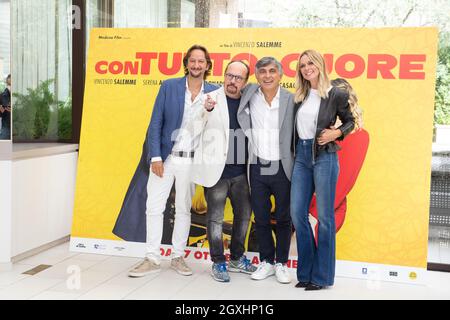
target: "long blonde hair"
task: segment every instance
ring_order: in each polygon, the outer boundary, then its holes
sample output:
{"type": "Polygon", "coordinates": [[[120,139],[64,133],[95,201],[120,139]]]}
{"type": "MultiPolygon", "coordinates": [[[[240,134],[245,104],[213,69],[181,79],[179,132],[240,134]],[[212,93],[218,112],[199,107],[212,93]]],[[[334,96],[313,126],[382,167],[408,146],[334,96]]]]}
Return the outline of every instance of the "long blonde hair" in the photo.
{"type": "Polygon", "coordinates": [[[354,131],[363,128],[363,118],[362,116],[363,112],[358,103],[358,98],[355,91],[354,90],[348,81],[342,78],[339,78],[332,80],[331,83],[333,86],[338,88],[348,93],[349,95],[349,101],[350,110],[355,120],[355,126],[354,131]]]}
{"type": "Polygon", "coordinates": [[[301,73],[300,68],[300,59],[306,55],[319,70],[318,91],[320,98],[328,98],[328,90],[331,84],[327,73],[325,65],[325,61],[320,53],[314,50],[309,49],[301,53],[297,64],[296,73],[296,81],[295,102],[297,103],[301,102],[306,98],[309,93],[311,89],[311,85],[309,81],[304,79],[301,73]]]}

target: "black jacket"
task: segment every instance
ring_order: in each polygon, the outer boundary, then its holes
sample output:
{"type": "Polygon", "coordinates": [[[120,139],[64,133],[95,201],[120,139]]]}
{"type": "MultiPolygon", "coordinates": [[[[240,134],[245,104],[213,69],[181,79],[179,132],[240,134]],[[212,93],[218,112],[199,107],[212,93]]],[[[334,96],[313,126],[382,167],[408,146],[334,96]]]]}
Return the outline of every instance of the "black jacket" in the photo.
{"type": "Polygon", "coordinates": [[[11,93],[8,88],[4,88],[6,89],[1,93],[0,100],[0,104],[5,107],[8,106],[8,107],[11,106],[11,93]]]}
{"type": "MultiPolygon", "coordinates": [[[[4,107],[10,107],[11,105],[11,94],[8,88],[6,88],[0,96],[0,104],[4,107]]],[[[2,128],[6,129],[11,127],[10,126],[10,121],[11,113],[7,111],[0,113],[1,120],[2,122],[2,128]]]]}
{"type": "MultiPolygon", "coordinates": [[[[343,134],[338,140],[343,140],[346,135],[353,131],[355,124],[355,120],[351,112],[348,101],[349,97],[347,93],[335,87],[332,87],[328,94],[328,98],[322,98],[321,100],[317,123],[316,134],[313,145],[313,161],[319,152],[326,151],[330,153],[338,151],[340,148],[334,141],[322,146],[317,144],[317,139],[323,130],[335,125],[338,116],[343,124],[339,128],[343,134]]],[[[295,103],[294,112],[294,130],[293,149],[295,155],[295,149],[299,139],[296,123],[297,113],[304,102],[295,103]]]]}

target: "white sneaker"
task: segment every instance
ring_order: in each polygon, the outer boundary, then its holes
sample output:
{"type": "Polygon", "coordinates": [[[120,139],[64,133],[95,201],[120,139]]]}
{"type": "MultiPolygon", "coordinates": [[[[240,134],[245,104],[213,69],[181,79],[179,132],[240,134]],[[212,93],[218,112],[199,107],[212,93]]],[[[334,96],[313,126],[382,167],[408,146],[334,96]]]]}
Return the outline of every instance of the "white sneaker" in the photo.
{"type": "Polygon", "coordinates": [[[277,263],[275,266],[275,271],[276,277],[278,281],[279,282],[283,284],[287,284],[291,282],[291,277],[286,264],[277,263]]]}
{"type": "Polygon", "coordinates": [[[256,280],[261,280],[266,279],[266,278],[275,274],[275,270],[273,265],[264,261],[258,266],[258,267],[256,271],[251,275],[251,279],[256,280]]]}

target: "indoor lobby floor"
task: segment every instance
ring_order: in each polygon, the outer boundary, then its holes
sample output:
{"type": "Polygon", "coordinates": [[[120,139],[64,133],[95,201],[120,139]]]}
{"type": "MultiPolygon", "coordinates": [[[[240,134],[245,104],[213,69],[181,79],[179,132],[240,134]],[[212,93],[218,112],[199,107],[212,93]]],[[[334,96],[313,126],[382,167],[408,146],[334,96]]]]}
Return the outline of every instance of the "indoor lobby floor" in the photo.
{"type": "Polygon", "coordinates": [[[152,299],[177,300],[302,300],[315,299],[450,299],[450,273],[428,272],[425,285],[415,285],[386,282],[378,282],[338,277],[333,288],[315,292],[308,292],[294,287],[295,281],[287,285],[279,284],[274,277],[261,281],[250,280],[248,275],[231,273],[231,283],[224,284],[214,281],[210,275],[210,263],[190,263],[195,275],[188,277],[180,276],[170,269],[167,260],[162,263],[162,270],[160,274],[137,279],[129,278],[126,272],[141,259],[73,253],[69,251],[69,243],[65,243],[34,256],[16,263],[10,272],[0,272],[0,300],[11,299],[30,299],[35,300],[60,299],[125,299],[129,300],[152,299]],[[34,275],[24,275],[23,273],[40,265],[53,266],[34,275]]]}

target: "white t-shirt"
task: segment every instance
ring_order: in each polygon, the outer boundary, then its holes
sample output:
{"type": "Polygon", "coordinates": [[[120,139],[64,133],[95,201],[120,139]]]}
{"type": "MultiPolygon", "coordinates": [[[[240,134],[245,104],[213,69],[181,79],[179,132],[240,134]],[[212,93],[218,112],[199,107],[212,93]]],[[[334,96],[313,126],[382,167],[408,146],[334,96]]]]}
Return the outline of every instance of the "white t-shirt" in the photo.
{"type": "Polygon", "coordinates": [[[309,94],[299,111],[298,111],[296,119],[296,126],[299,137],[304,140],[313,139],[315,138],[317,123],[317,119],[320,107],[321,99],[317,91],[319,90],[311,89],[309,94]]]}

